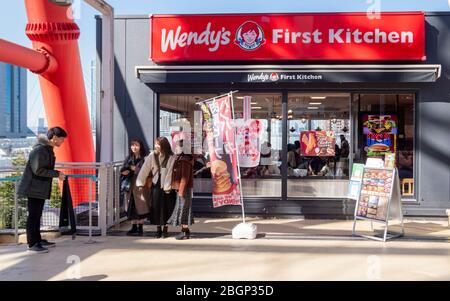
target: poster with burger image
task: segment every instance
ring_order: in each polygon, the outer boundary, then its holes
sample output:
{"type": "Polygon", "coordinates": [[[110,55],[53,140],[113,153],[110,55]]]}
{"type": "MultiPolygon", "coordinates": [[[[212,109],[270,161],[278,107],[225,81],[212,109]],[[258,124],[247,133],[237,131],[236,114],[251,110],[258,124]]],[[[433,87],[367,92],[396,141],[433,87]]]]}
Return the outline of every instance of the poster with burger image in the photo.
{"type": "Polygon", "coordinates": [[[364,149],[367,153],[367,157],[383,157],[389,153],[395,153],[396,149],[397,127],[397,115],[373,115],[365,114],[363,117],[363,133],[366,137],[366,145],[364,149]]]}
{"type": "Polygon", "coordinates": [[[204,126],[210,159],[210,163],[213,185],[212,195],[214,208],[226,205],[241,205],[241,193],[239,187],[237,154],[231,105],[232,97],[228,95],[223,97],[204,102],[200,105],[203,114],[204,126]]]}

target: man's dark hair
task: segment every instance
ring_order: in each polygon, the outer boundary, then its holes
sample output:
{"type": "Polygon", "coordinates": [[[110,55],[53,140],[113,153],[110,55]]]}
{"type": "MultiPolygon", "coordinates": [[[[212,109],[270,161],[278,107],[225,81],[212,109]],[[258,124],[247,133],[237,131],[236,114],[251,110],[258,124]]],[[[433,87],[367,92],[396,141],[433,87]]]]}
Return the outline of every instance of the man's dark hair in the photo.
{"type": "Polygon", "coordinates": [[[67,137],[67,134],[65,130],[60,127],[52,127],[54,128],[50,128],[47,132],[47,137],[50,141],[54,136],[61,137],[67,137]]]}

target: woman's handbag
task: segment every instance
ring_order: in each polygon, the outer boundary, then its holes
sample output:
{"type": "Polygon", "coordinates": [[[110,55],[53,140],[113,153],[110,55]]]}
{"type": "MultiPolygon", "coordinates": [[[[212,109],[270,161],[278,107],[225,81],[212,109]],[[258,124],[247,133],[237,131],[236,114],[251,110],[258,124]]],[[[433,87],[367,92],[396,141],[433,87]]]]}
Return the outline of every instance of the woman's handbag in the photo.
{"type": "Polygon", "coordinates": [[[129,192],[131,187],[131,181],[130,177],[122,177],[120,187],[120,191],[123,192],[129,192]]]}
{"type": "Polygon", "coordinates": [[[153,188],[152,187],[152,183],[153,185],[152,181],[153,179],[151,173],[150,173],[145,182],[145,185],[144,186],[149,189],[153,188]]]}

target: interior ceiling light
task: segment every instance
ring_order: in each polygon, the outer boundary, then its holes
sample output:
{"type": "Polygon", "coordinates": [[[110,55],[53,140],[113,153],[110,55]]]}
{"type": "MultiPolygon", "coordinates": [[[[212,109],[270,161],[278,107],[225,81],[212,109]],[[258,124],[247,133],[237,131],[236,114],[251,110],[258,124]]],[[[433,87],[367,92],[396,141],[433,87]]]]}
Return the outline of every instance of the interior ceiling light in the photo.
{"type": "Polygon", "coordinates": [[[310,96],[311,99],[324,99],[327,97],[325,96],[310,96]]]}
{"type": "Polygon", "coordinates": [[[320,109],[318,107],[314,107],[310,106],[312,107],[307,107],[307,109],[311,110],[315,110],[320,109]]]}
{"type": "Polygon", "coordinates": [[[309,102],[309,105],[320,105],[323,103],[321,102],[309,102]]]}

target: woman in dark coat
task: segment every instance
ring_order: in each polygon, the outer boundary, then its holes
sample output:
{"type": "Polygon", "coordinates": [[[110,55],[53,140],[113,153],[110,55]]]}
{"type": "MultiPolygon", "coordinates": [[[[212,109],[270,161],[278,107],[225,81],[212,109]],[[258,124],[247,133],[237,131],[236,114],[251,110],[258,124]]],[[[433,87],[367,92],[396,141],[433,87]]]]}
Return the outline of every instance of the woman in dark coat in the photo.
{"type": "Polygon", "coordinates": [[[176,236],[176,239],[181,240],[190,239],[190,233],[189,226],[193,224],[193,218],[191,206],[192,205],[193,185],[193,172],[194,158],[192,154],[185,154],[183,151],[183,140],[179,140],[175,152],[175,158],[172,173],[172,187],[176,192],[176,201],[175,208],[171,217],[169,223],[177,227],[181,227],[181,233],[176,236]]]}
{"type": "Polygon", "coordinates": [[[172,214],[175,203],[175,194],[171,187],[172,173],[174,158],[172,150],[169,141],[164,137],[158,137],[155,142],[155,150],[150,153],[145,159],[145,161],[139,173],[136,183],[137,187],[143,187],[147,181],[151,179],[152,187],[150,211],[150,223],[157,226],[156,238],[164,238],[168,237],[168,220],[172,214]]]}
{"type": "Polygon", "coordinates": [[[136,186],[136,179],[140,169],[144,163],[144,159],[147,154],[147,152],[141,140],[137,139],[133,139],[131,142],[129,154],[125,160],[123,165],[120,170],[121,174],[121,191],[124,195],[126,209],[128,218],[132,224],[131,230],[127,232],[127,235],[143,235],[143,225],[144,221],[149,215],[148,197],[145,197],[150,194],[149,189],[143,188],[145,189],[138,190],[136,186]]]}

